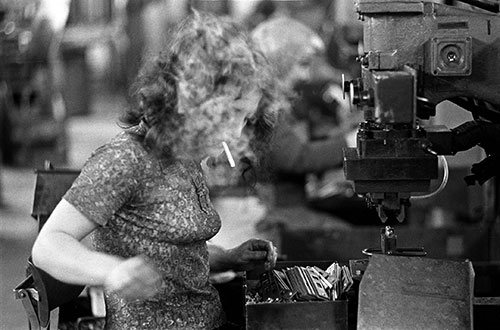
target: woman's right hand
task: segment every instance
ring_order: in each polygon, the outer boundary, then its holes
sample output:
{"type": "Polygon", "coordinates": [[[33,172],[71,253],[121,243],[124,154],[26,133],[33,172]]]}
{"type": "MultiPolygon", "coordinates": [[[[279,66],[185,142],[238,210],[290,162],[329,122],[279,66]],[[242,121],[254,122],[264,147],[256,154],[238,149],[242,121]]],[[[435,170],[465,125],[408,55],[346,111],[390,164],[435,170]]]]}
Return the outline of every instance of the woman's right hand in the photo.
{"type": "Polygon", "coordinates": [[[137,256],[126,260],[125,260],[112,269],[105,279],[104,284],[104,289],[111,291],[128,301],[151,298],[160,291],[162,284],[162,278],[157,269],[149,263],[145,257],[141,256],[137,256]]]}

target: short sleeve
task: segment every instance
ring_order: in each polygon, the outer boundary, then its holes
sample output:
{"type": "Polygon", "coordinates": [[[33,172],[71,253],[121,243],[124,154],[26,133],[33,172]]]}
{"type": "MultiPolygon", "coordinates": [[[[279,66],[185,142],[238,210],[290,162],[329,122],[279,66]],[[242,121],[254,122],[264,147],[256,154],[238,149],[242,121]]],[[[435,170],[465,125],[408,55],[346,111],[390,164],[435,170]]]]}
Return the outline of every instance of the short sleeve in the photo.
{"type": "Polygon", "coordinates": [[[63,198],[78,209],[84,215],[100,225],[104,226],[113,215],[117,211],[132,197],[138,186],[139,178],[141,172],[138,168],[137,146],[133,144],[119,143],[111,143],[97,149],[85,164],[82,169],[80,174],[63,198]]]}

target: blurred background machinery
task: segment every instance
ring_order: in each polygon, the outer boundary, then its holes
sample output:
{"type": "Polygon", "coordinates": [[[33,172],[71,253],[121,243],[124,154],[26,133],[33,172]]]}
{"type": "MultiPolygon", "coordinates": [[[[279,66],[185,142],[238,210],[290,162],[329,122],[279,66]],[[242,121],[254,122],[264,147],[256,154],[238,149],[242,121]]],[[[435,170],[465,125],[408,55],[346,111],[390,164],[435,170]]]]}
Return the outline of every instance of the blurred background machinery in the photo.
{"type": "MultiPolygon", "coordinates": [[[[64,24],[60,24],[46,15],[45,8],[37,1],[27,1],[4,1],[0,3],[0,24],[1,28],[0,37],[0,76],[1,150],[3,162],[15,165],[40,165],[44,157],[50,156],[59,161],[64,161],[66,156],[65,109],[64,102],[58,84],[58,68],[60,61],[58,50],[61,41],[64,24]]],[[[64,16],[65,11],[62,7],[60,14],[64,16]]]]}
{"type": "Polygon", "coordinates": [[[0,171],[3,166],[18,168],[42,168],[45,160],[49,160],[56,164],[67,164],[70,160],[68,154],[70,150],[68,135],[68,119],[77,116],[87,116],[91,114],[96,91],[105,87],[107,92],[118,93],[118,89],[124,85],[122,75],[123,60],[124,40],[121,25],[123,21],[123,1],[20,0],[10,1],[0,1],[0,165],[0,171]],[[114,57],[115,61],[111,63],[109,57],[114,57]]]}

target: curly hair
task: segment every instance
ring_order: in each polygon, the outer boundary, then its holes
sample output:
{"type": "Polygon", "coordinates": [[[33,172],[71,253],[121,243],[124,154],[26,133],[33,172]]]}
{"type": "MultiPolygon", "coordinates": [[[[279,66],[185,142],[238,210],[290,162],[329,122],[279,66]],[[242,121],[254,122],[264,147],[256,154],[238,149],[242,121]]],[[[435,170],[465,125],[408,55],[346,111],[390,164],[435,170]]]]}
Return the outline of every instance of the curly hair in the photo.
{"type": "Polygon", "coordinates": [[[178,27],[173,33],[166,49],[153,59],[145,64],[138,76],[132,90],[132,97],[136,100],[137,106],[129,108],[121,119],[122,123],[128,126],[138,125],[141,120],[147,124],[147,130],[143,141],[146,148],[161,158],[195,157],[199,151],[199,147],[210,135],[235,124],[231,122],[234,100],[238,99],[245,91],[256,86],[261,91],[263,96],[256,112],[250,120],[251,135],[245,134],[237,141],[227,141],[237,157],[257,160],[264,153],[272,135],[273,128],[277,120],[280,104],[283,100],[276,84],[269,64],[263,55],[256,48],[243,29],[229,18],[193,11],[178,27]]]}
{"type": "Polygon", "coordinates": [[[278,16],[261,23],[252,31],[251,36],[253,41],[265,55],[275,68],[277,77],[282,81],[286,79],[292,68],[301,60],[305,57],[312,56],[306,52],[311,51],[316,54],[324,53],[325,49],[325,45],[320,36],[309,27],[303,23],[293,18],[278,16]]]}

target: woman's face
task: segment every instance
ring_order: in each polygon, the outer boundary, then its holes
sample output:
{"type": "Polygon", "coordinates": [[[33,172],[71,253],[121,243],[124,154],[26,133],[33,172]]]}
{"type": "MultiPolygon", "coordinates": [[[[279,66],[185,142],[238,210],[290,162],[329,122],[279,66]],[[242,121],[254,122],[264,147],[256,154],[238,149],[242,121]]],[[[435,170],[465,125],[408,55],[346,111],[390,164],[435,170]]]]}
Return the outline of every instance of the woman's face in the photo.
{"type": "Polygon", "coordinates": [[[248,120],[253,116],[257,109],[260,100],[262,96],[262,92],[256,87],[248,90],[241,95],[241,96],[234,100],[230,117],[220,130],[216,132],[212,138],[207,143],[206,150],[207,156],[216,157],[223,152],[223,146],[222,142],[226,142],[229,146],[240,138],[243,130],[248,120]]]}
{"type": "Polygon", "coordinates": [[[305,50],[302,56],[295,61],[291,67],[290,70],[283,80],[288,89],[292,89],[300,83],[303,82],[309,82],[311,79],[311,70],[314,57],[315,55],[314,50],[312,47],[305,50]]]}

